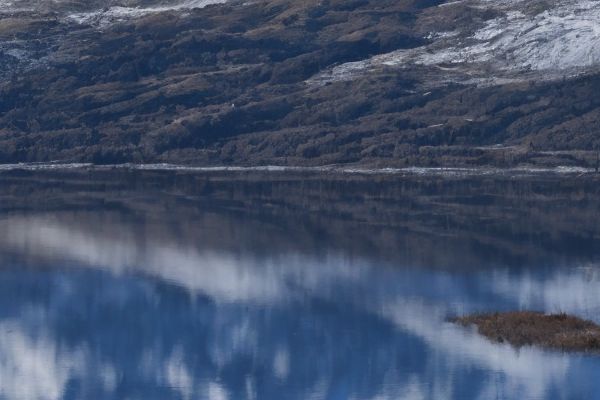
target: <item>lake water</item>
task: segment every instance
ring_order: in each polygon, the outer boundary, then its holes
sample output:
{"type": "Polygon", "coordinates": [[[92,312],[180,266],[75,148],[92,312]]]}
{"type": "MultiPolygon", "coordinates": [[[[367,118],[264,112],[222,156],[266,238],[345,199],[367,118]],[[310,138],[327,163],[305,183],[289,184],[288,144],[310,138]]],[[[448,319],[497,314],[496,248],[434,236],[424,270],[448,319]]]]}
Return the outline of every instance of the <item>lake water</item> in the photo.
{"type": "Polygon", "coordinates": [[[600,323],[600,180],[590,177],[544,175],[520,177],[376,176],[278,172],[201,173],[83,169],[71,171],[5,171],[0,173],[0,399],[208,399],[212,400],[279,399],[385,400],[393,399],[600,399],[600,356],[569,354],[492,343],[471,331],[446,322],[448,317],[473,312],[512,310],[565,311],[600,323]]]}

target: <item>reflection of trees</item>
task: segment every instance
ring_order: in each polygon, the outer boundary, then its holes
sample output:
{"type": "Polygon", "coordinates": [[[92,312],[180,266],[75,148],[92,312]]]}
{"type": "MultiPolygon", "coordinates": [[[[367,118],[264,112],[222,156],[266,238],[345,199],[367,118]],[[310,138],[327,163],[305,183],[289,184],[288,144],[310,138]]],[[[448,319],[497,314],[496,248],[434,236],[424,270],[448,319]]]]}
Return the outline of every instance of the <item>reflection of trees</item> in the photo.
{"type": "Polygon", "coordinates": [[[478,266],[484,263],[561,263],[568,257],[580,257],[586,261],[598,254],[596,243],[600,236],[600,187],[594,179],[536,177],[512,180],[508,178],[435,178],[364,176],[304,175],[247,173],[238,175],[107,171],[91,172],[4,173],[0,177],[0,210],[10,211],[111,210],[146,222],[145,229],[159,229],[174,240],[212,248],[275,252],[304,251],[313,254],[334,249],[358,255],[376,256],[389,261],[428,266],[478,266]],[[168,218],[177,223],[162,224],[168,218]]]}

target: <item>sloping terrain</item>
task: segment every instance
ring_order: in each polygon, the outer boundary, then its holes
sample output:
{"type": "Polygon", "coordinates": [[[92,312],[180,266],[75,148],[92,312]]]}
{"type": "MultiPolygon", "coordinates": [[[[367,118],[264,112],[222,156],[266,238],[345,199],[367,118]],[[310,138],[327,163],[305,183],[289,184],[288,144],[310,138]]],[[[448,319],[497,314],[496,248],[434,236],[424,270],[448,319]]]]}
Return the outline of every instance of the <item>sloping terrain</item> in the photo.
{"type": "Polygon", "coordinates": [[[600,1],[529,1],[469,0],[452,2],[407,0],[240,1],[198,0],[165,1],[153,0],[13,0],[0,7],[0,162],[41,161],[89,161],[98,163],[165,162],[209,165],[232,164],[321,165],[339,163],[385,166],[424,165],[596,165],[599,145],[600,89],[600,1]]]}

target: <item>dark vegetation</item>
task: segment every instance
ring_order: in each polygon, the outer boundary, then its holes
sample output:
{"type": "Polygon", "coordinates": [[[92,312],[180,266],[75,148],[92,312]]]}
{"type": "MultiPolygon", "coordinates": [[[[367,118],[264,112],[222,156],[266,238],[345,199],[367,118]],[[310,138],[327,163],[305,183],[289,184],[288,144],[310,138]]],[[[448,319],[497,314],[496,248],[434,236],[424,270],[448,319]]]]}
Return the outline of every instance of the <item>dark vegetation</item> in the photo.
{"type": "Polygon", "coordinates": [[[309,85],[307,80],[335,65],[424,44],[427,33],[495,17],[480,9],[435,7],[440,1],[394,0],[341,0],[307,1],[266,0],[245,4],[235,1],[185,13],[166,12],[98,29],[61,19],[56,14],[20,15],[0,19],[0,41],[18,38],[33,61],[24,61],[0,51],[0,162],[64,160],[100,163],[145,162],[254,165],[261,164],[316,165],[336,163],[357,163],[376,166],[492,164],[502,166],[522,164],[595,166],[599,138],[600,74],[544,83],[524,82],[492,87],[453,84],[431,87],[442,72],[434,67],[383,68],[350,81],[309,85]],[[502,148],[488,148],[499,143],[502,148]]]}
{"type": "Polygon", "coordinates": [[[479,333],[493,341],[501,343],[507,342],[517,347],[534,345],[567,351],[600,352],[600,326],[596,323],[563,313],[547,315],[535,312],[522,311],[520,312],[496,313],[466,316],[453,319],[453,321],[464,326],[476,326],[479,333]]]}

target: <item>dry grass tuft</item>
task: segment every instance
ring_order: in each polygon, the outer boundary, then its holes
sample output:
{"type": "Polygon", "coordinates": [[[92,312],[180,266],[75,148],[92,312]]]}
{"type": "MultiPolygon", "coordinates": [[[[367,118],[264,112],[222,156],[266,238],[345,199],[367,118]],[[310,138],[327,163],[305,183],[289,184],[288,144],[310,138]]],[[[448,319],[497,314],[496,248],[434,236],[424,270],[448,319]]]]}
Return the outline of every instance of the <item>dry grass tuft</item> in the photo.
{"type": "Polygon", "coordinates": [[[568,315],[564,313],[547,315],[543,313],[524,311],[522,312],[513,312],[470,315],[451,319],[452,322],[465,326],[470,326],[474,325],[478,328],[478,332],[493,341],[501,343],[507,342],[514,346],[519,347],[533,345],[566,351],[600,352],[600,326],[593,322],[568,315]]]}

